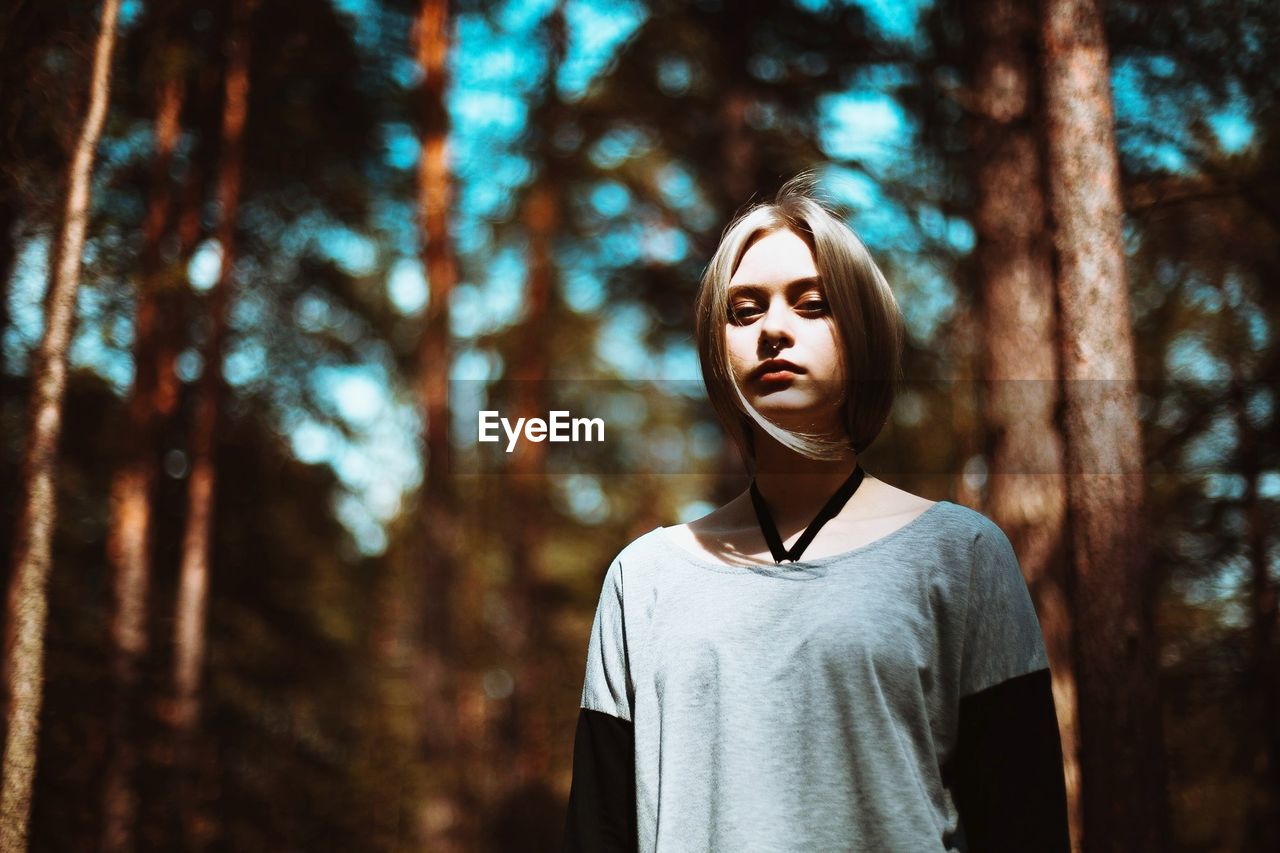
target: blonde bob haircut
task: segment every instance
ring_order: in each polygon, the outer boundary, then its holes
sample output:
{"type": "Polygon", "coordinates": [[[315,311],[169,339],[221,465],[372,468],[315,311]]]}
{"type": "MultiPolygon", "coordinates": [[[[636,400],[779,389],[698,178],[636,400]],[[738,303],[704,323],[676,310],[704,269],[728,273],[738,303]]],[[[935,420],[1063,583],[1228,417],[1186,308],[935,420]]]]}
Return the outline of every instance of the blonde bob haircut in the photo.
{"type": "Polygon", "coordinates": [[[904,331],[903,316],[886,280],[860,239],[817,197],[811,175],[804,173],[786,182],[773,201],[754,204],[728,225],[701,281],[695,307],[697,344],[702,373],[715,414],[737,447],[749,474],[756,472],[752,421],[783,445],[810,459],[835,460],[851,451],[860,455],[879,434],[891,410],[897,382],[901,380],[904,331]],[[749,403],[733,375],[728,356],[725,329],[730,320],[727,286],[747,249],[759,238],[785,228],[805,240],[813,256],[843,356],[846,383],[839,404],[844,435],[832,435],[785,428],[767,419],[749,403]]]}

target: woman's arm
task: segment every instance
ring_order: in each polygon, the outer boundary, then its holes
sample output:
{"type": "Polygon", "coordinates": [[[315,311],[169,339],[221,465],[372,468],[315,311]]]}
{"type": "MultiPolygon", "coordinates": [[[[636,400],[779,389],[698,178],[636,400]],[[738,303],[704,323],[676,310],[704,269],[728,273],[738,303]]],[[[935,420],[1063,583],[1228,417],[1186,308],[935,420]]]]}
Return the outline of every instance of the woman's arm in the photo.
{"type": "Polygon", "coordinates": [[[1070,852],[1061,745],[1048,668],[1009,679],[960,699],[957,744],[952,761],[944,775],[960,816],[960,822],[970,853],[992,853],[999,851],[1070,852]]]}
{"type": "Polygon", "coordinates": [[[1070,851],[1061,745],[1045,646],[1037,614],[1013,547],[1002,529],[983,516],[975,539],[964,621],[955,748],[943,778],[952,793],[969,852],[982,853],[997,851],[1070,851]]]}
{"type": "Polygon", "coordinates": [[[634,762],[634,740],[632,722],[582,707],[577,723],[573,763],[573,777],[561,853],[634,853],[638,848],[634,762]]]}
{"type": "Polygon", "coordinates": [[[588,644],[586,669],[575,738],[572,781],[562,853],[634,853],[638,847],[636,806],[633,710],[621,564],[616,560],[606,572],[588,644]]]}

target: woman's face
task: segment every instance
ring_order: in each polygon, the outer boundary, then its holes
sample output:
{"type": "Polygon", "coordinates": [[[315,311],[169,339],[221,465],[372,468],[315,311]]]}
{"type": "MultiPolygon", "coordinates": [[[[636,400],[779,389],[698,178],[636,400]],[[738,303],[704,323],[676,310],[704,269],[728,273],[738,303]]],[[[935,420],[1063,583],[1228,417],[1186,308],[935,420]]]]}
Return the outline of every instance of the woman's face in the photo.
{"type": "Polygon", "coordinates": [[[792,231],[782,228],[758,238],[746,251],[728,286],[729,322],[725,329],[730,366],[745,396],[762,415],[784,427],[835,435],[843,431],[839,415],[845,392],[844,364],[841,345],[812,253],[804,240],[792,231]],[[768,365],[772,360],[781,360],[791,365],[768,365]]]}

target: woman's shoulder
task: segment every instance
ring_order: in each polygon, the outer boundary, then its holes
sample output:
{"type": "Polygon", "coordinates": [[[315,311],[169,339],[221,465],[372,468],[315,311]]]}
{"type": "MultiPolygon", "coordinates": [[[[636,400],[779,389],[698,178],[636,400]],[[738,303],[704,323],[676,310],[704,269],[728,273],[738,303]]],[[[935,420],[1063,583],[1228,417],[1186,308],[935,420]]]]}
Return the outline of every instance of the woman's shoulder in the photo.
{"type": "Polygon", "coordinates": [[[674,540],[690,543],[699,540],[725,538],[737,532],[742,525],[740,514],[733,512],[741,498],[736,498],[696,519],[659,528],[674,540]]]}
{"type": "Polygon", "coordinates": [[[975,536],[981,534],[990,535],[994,532],[1000,532],[1000,528],[991,518],[980,511],[965,504],[944,500],[936,502],[945,505],[946,512],[940,514],[945,517],[939,520],[950,528],[975,536]]]}
{"type": "MultiPolygon", "coordinates": [[[[718,563],[734,562],[755,562],[742,547],[744,540],[752,538],[758,529],[756,518],[750,506],[748,493],[744,492],[725,504],[696,519],[655,529],[653,536],[662,538],[661,545],[673,545],[696,559],[718,563]]],[[[759,562],[769,562],[766,554],[759,557],[759,562]]]]}
{"type": "Polygon", "coordinates": [[[1013,550],[1009,539],[998,524],[982,512],[967,505],[945,499],[931,500],[882,483],[881,494],[885,496],[885,504],[892,509],[889,523],[878,530],[879,535],[888,536],[903,528],[911,528],[915,534],[911,539],[912,545],[926,548],[938,562],[965,573],[974,563],[1006,562],[1013,550]]]}
{"type": "Polygon", "coordinates": [[[607,579],[616,576],[616,582],[621,583],[622,574],[634,574],[637,568],[652,562],[661,551],[661,543],[659,539],[665,529],[660,526],[634,536],[617,551],[609,562],[607,579]]]}
{"type": "Polygon", "coordinates": [[[967,505],[946,500],[935,502],[928,513],[931,521],[926,530],[938,551],[939,556],[944,556],[950,563],[970,567],[974,564],[1005,560],[1013,551],[1009,538],[995,521],[980,511],[967,505]]]}

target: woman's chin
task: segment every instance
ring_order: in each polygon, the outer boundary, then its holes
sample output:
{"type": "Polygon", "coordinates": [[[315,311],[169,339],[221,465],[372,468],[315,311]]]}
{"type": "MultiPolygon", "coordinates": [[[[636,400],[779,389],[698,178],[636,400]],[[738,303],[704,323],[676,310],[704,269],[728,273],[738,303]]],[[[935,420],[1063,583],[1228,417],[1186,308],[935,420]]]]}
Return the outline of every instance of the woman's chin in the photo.
{"type": "Polygon", "coordinates": [[[810,431],[814,430],[817,424],[831,421],[831,407],[816,402],[808,395],[789,395],[784,391],[750,400],[760,414],[772,422],[783,428],[810,431]]]}

